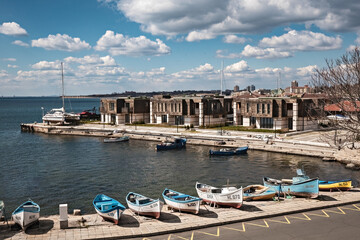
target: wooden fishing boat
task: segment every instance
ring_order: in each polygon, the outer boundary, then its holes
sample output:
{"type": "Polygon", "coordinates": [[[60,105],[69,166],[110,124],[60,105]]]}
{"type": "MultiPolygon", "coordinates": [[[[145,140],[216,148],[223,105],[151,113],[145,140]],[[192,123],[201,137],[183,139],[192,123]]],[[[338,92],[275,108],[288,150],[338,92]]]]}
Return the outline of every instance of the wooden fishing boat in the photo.
{"type": "Polygon", "coordinates": [[[244,188],[243,189],[243,197],[244,201],[257,200],[268,200],[273,198],[276,194],[276,192],[268,187],[266,187],[262,185],[250,185],[244,188]]]}
{"type": "Polygon", "coordinates": [[[222,206],[228,206],[236,208],[240,208],[242,206],[243,200],[243,190],[242,188],[238,188],[231,186],[225,186],[221,188],[214,187],[209,185],[197,182],[196,183],[195,187],[199,197],[205,202],[222,206]]]}
{"type": "Polygon", "coordinates": [[[247,153],[248,148],[247,146],[245,147],[241,147],[233,149],[227,148],[223,148],[219,150],[209,150],[210,155],[225,156],[238,155],[247,153]]]}
{"type": "Polygon", "coordinates": [[[132,192],[130,192],[126,197],[126,201],[129,208],[134,212],[140,215],[150,216],[155,218],[157,219],[160,217],[161,211],[163,204],[159,199],[154,199],[132,192]]]}
{"type": "Polygon", "coordinates": [[[122,213],[126,208],[120,203],[118,201],[103,194],[99,194],[94,198],[93,203],[93,205],[96,211],[103,219],[112,221],[116,224],[118,224],[120,218],[122,213]]]}
{"type": "Polygon", "coordinates": [[[123,136],[121,137],[114,137],[106,138],[104,139],[104,143],[110,143],[121,142],[128,141],[129,139],[129,137],[127,136],[123,136]]]}
{"type": "Polygon", "coordinates": [[[164,150],[179,149],[184,148],[186,145],[186,139],[184,138],[175,138],[174,141],[167,141],[160,143],[162,144],[157,144],[156,149],[157,150],[164,150]]]}
{"type": "Polygon", "coordinates": [[[264,186],[268,187],[272,189],[277,192],[277,194],[284,195],[282,194],[287,194],[295,196],[310,198],[317,198],[319,194],[319,178],[314,178],[310,179],[309,177],[305,175],[304,171],[300,169],[297,169],[297,176],[290,179],[285,179],[279,180],[266,177],[263,178],[264,186]]]}
{"type": "Polygon", "coordinates": [[[340,190],[344,191],[345,190],[349,190],[352,188],[353,188],[351,179],[345,179],[347,180],[331,181],[326,181],[320,180],[319,183],[319,190],[324,191],[340,190]]]}
{"type": "Polygon", "coordinates": [[[28,227],[37,222],[38,222],[40,215],[40,206],[31,200],[28,200],[19,206],[12,214],[12,218],[15,223],[19,225],[25,231],[28,227]]]}
{"type": "Polygon", "coordinates": [[[1,219],[4,213],[5,209],[5,205],[3,201],[1,199],[0,201],[0,219],[1,219]]]}
{"type": "Polygon", "coordinates": [[[166,188],[163,192],[162,195],[167,205],[172,208],[178,210],[182,212],[188,212],[196,214],[198,214],[200,209],[200,203],[202,199],[192,196],[185,194],[169,189],[166,188]]]}

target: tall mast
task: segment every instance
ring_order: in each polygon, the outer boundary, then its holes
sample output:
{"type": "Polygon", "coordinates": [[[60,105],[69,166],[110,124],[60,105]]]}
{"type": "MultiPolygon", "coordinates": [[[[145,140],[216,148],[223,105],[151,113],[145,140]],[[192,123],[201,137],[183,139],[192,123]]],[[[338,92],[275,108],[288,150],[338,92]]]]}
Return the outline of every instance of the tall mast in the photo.
{"type": "Polygon", "coordinates": [[[220,75],[221,73],[221,84],[220,95],[222,95],[223,89],[223,66],[224,62],[222,60],[220,75]]]}
{"type": "Polygon", "coordinates": [[[63,111],[65,112],[64,96],[64,81],[63,66],[63,62],[61,62],[61,69],[62,83],[62,103],[63,111]]]}

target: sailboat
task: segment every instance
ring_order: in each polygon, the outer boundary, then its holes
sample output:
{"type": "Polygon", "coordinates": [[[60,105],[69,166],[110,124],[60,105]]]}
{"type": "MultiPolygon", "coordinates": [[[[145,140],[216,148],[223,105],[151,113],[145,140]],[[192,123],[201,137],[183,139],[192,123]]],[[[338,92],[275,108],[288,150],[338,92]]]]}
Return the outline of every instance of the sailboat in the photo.
{"type": "Polygon", "coordinates": [[[67,123],[71,123],[78,122],[80,119],[80,114],[72,113],[66,113],[65,109],[64,98],[64,79],[63,68],[63,64],[61,61],[61,65],[62,85],[62,108],[55,108],[51,110],[46,114],[42,117],[43,122],[46,123],[58,123],[62,124],[67,123]]]}

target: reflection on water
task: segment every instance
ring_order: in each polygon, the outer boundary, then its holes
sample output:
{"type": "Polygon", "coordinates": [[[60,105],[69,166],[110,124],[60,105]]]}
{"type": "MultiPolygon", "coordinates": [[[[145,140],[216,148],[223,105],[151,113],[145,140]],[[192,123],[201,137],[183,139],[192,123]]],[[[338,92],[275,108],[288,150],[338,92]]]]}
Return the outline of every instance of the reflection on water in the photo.
{"type": "MultiPolygon", "coordinates": [[[[209,147],[188,145],[186,149],[156,152],[155,148],[156,142],[133,140],[126,142],[110,144],[104,144],[102,138],[92,137],[62,136],[25,133],[20,132],[20,123],[30,119],[35,119],[35,113],[27,109],[25,114],[17,109],[8,108],[7,116],[12,115],[12,119],[0,114],[0,121],[5,122],[0,128],[1,159],[0,170],[0,198],[4,200],[9,213],[30,197],[41,206],[42,215],[58,214],[58,204],[69,203],[69,209],[79,208],[86,213],[93,213],[92,200],[98,193],[103,193],[113,197],[124,203],[126,194],[131,190],[155,198],[161,197],[162,190],[167,187],[190,194],[196,195],[194,186],[196,181],[218,186],[224,185],[229,178],[230,183],[239,186],[245,186],[249,184],[262,183],[262,177],[267,176],[277,178],[290,178],[296,174],[296,168],[303,167],[310,177],[319,177],[326,180],[352,178],[355,186],[360,178],[359,172],[345,169],[343,165],[332,162],[322,162],[319,158],[304,157],[249,150],[247,155],[222,157],[218,156],[209,157],[209,147]]],[[[90,108],[99,100],[87,102],[78,102],[72,105],[85,109],[90,108]]],[[[37,106],[41,105],[42,101],[38,100],[37,106]]],[[[29,109],[33,105],[26,105],[29,109]]]]}

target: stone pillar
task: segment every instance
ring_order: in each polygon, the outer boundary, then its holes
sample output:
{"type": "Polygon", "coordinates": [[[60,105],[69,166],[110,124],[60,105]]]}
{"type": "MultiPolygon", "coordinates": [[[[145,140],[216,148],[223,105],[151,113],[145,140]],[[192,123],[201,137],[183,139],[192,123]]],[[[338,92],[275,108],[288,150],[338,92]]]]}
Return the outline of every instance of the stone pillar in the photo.
{"type": "Polygon", "coordinates": [[[118,125],[119,125],[119,118],[117,114],[115,117],[115,124],[118,125]]]}
{"type": "Polygon", "coordinates": [[[59,208],[60,216],[59,220],[60,224],[60,229],[64,229],[68,228],[68,204],[59,204],[59,208]]]}
{"type": "Polygon", "coordinates": [[[104,123],[105,121],[105,115],[103,114],[101,114],[101,123],[104,123]]]}
{"type": "Polygon", "coordinates": [[[260,118],[257,117],[256,120],[256,128],[260,129],[261,128],[260,123],[260,118]]]}
{"type": "Polygon", "coordinates": [[[297,124],[298,126],[298,103],[293,103],[293,130],[297,131],[298,129],[299,131],[297,124]]]}
{"type": "Polygon", "coordinates": [[[249,127],[250,125],[250,118],[248,117],[244,117],[243,120],[243,126],[249,127]]]}
{"type": "Polygon", "coordinates": [[[203,102],[200,102],[199,105],[199,126],[203,126],[204,124],[204,115],[203,102]]]}
{"type": "Polygon", "coordinates": [[[237,103],[235,102],[233,102],[233,125],[238,125],[237,116],[237,107],[236,109],[237,103]]]}
{"type": "Polygon", "coordinates": [[[150,102],[150,124],[153,124],[154,123],[153,108],[153,102],[150,102]]]}

